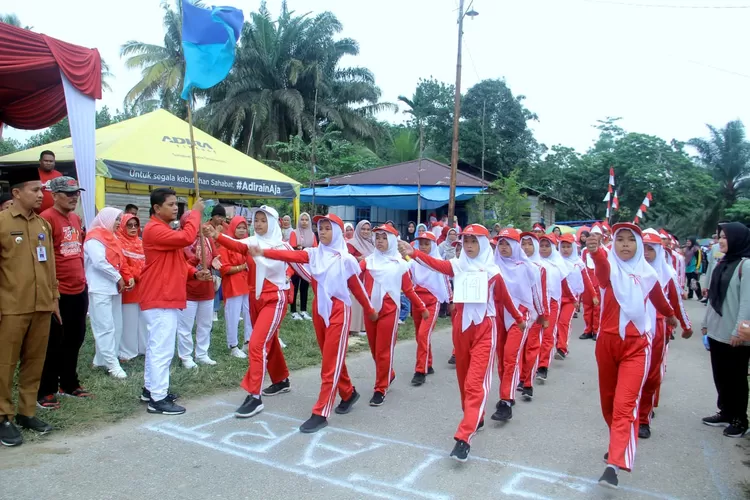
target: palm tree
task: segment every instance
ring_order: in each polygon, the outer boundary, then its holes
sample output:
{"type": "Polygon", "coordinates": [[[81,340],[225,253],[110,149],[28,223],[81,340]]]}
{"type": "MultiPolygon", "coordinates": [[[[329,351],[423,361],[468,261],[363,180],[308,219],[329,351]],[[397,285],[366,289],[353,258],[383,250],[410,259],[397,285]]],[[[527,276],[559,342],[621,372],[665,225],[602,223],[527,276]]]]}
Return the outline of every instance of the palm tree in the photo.
{"type": "Polygon", "coordinates": [[[731,121],[723,128],[717,128],[707,124],[710,134],[710,139],[698,138],[692,139],[687,143],[697,149],[699,162],[705,167],[720,184],[720,199],[727,209],[734,204],[740,194],[750,188],[750,142],[747,141],[744,126],[740,120],[731,121]]]}
{"type": "Polygon", "coordinates": [[[325,130],[339,130],[346,139],[374,139],[381,129],[372,118],[378,112],[396,108],[392,103],[379,103],[380,91],[375,84],[373,74],[365,68],[339,68],[340,59],[346,55],[356,55],[360,52],[357,42],[348,38],[333,40],[343,26],[331,12],[325,12],[315,16],[297,15],[289,11],[285,1],[278,19],[273,21],[264,1],[243,27],[234,67],[227,79],[207,93],[207,104],[197,115],[209,132],[250,155],[259,156],[272,153],[267,146],[297,135],[309,141],[325,130]]]}
{"type": "Polygon", "coordinates": [[[30,26],[23,26],[20,19],[17,15],[13,13],[7,14],[0,14],[0,23],[8,24],[13,26],[27,30],[31,30],[34,28],[30,26]]]}

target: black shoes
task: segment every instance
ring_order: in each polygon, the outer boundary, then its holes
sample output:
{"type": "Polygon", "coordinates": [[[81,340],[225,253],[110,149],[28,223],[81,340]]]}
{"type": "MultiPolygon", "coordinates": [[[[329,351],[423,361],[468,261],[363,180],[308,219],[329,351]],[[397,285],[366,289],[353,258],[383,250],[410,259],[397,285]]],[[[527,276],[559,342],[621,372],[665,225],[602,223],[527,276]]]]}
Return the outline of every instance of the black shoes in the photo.
{"type": "Polygon", "coordinates": [[[720,412],[719,412],[714,415],[702,419],[703,424],[714,427],[724,427],[728,426],[731,422],[731,420],[720,412]]]}
{"type": "Polygon", "coordinates": [[[533,397],[533,387],[524,387],[522,390],[522,397],[525,401],[529,402],[532,401],[533,397]]]}
{"type": "Polygon", "coordinates": [[[618,489],[618,479],[617,474],[614,468],[608,466],[602,475],[599,480],[599,484],[602,486],[613,489],[618,489]]]}
{"type": "Polygon", "coordinates": [[[638,433],[638,437],[641,439],[647,439],[651,437],[650,425],[646,424],[640,424],[639,427],[638,433]]]}
{"type": "Polygon", "coordinates": [[[266,388],[262,390],[262,396],[273,396],[281,394],[290,392],[290,383],[288,378],[280,382],[275,383],[266,388]]]}
{"type": "Polygon", "coordinates": [[[413,377],[411,381],[411,385],[416,386],[420,386],[424,384],[426,380],[426,375],[423,373],[415,372],[413,377]]]}
{"type": "Polygon", "coordinates": [[[264,407],[261,398],[257,398],[249,394],[245,399],[241,406],[235,411],[234,416],[238,418],[249,418],[263,411],[264,407]]]}
{"type": "Polygon", "coordinates": [[[723,432],[724,436],[734,438],[740,438],[748,434],[748,424],[747,420],[742,420],[738,418],[733,419],[729,426],[723,432]]]}
{"type": "Polygon", "coordinates": [[[385,396],[382,392],[376,391],[373,395],[369,402],[369,405],[372,406],[376,407],[381,406],[384,404],[385,396]]]}
{"type": "Polygon", "coordinates": [[[427,375],[431,375],[435,373],[435,371],[431,365],[430,367],[428,367],[427,375]]]}
{"type": "Polygon", "coordinates": [[[523,383],[524,382],[519,382],[519,383],[516,388],[517,393],[518,392],[522,392],[524,388],[523,383]]]}
{"type": "Polygon", "coordinates": [[[507,421],[512,419],[512,407],[510,402],[501,400],[497,404],[496,408],[496,412],[491,416],[491,419],[497,421],[507,421]]]}
{"type": "Polygon", "coordinates": [[[147,413],[166,415],[178,415],[183,414],[187,411],[185,408],[172,402],[167,397],[159,401],[149,400],[147,408],[147,413]]]}
{"type": "Polygon", "coordinates": [[[485,424],[484,419],[480,421],[477,427],[476,432],[478,432],[483,429],[485,424]]]}
{"type": "Polygon", "coordinates": [[[18,414],[15,418],[15,423],[22,428],[34,431],[42,435],[46,434],[53,430],[52,426],[46,423],[34,416],[30,417],[18,414]]]}
{"type": "Polygon", "coordinates": [[[546,381],[548,376],[548,368],[546,367],[539,367],[536,376],[537,380],[540,380],[542,383],[546,381]]]}
{"type": "Polygon", "coordinates": [[[353,405],[359,400],[360,394],[353,388],[353,392],[349,399],[345,400],[342,399],[339,404],[335,409],[335,413],[340,414],[345,414],[349,413],[352,409],[353,405]]]}
{"type": "Polygon", "coordinates": [[[470,449],[470,445],[465,441],[461,440],[457,440],[457,441],[449,457],[462,463],[467,461],[470,449]]]}
{"type": "Polygon", "coordinates": [[[453,365],[457,364],[456,363],[456,360],[455,355],[451,355],[451,356],[448,361],[448,364],[453,365]]]}
{"type": "Polygon", "coordinates": [[[312,414],[310,418],[301,425],[299,429],[301,433],[314,433],[326,427],[328,424],[326,417],[320,415],[312,414]]]}
{"type": "MultiPolygon", "coordinates": [[[[142,393],[139,399],[143,402],[149,402],[151,398],[151,393],[143,386],[142,393]]],[[[179,396],[175,394],[168,392],[168,393],[165,399],[169,402],[173,403],[178,400],[179,396]]]]}
{"type": "Polygon", "coordinates": [[[3,419],[0,423],[0,444],[7,447],[17,446],[23,443],[23,438],[20,431],[17,426],[6,417],[3,417],[3,419]]]}
{"type": "Polygon", "coordinates": [[[579,339],[584,340],[589,340],[594,338],[594,334],[589,332],[584,332],[583,334],[579,336],[579,339]]]}
{"type": "Polygon", "coordinates": [[[555,355],[555,359],[560,360],[565,360],[567,356],[567,354],[563,351],[561,349],[557,349],[555,355]]]}

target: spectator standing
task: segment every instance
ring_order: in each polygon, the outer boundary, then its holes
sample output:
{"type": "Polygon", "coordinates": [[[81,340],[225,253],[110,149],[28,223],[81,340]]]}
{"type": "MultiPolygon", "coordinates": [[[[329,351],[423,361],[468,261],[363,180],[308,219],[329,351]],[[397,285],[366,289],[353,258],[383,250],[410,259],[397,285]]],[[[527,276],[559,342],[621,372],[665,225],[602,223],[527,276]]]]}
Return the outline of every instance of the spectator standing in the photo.
{"type": "MultiPolygon", "coordinates": [[[[290,305],[290,311],[294,320],[312,320],[312,317],[307,313],[308,296],[310,285],[308,281],[303,279],[296,272],[292,277],[292,284],[294,288],[293,299],[290,305]],[[300,299],[300,311],[298,314],[296,302],[298,292],[300,299]]],[[[290,236],[289,245],[295,250],[303,250],[307,248],[317,247],[318,243],[315,235],[312,230],[312,225],[309,213],[304,212],[300,214],[297,227],[290,236]]]]}
{"type": "Polygon", "coordinates": [[[142,270],[145,265],[145,258],[142,241],[140,237],[141,230],[140,219],[131,213],[125,213],[121,218],[120,224],[117,232],[117,236],[122,246],[124,259],[130,275],[135,280],[132,288],[124,290],[122,296],[122,334],[119,346],[119,357],[121,361],[128,361],[140,355],[145,355],[147,346],[147,333],[145,321],[141,313],[139,304],[142,288],[140,284],[142,270]]]}
{"type": "Polygon", "coordinates": [[[138,215],[139,209],[136,205],[132,204],[127,204],[124,210],[124,214],[130,214],[137,217],[138,215]]]}
{"type": "Polygon", "coordinates": [[[86,330],[86,317],[89,304],[83,254],[83,233],[81,220],[75,212],[82,189],[76,180],[70,177],[62,176],[50,181],[49,190],[54,198],[54,205],[39,215],[50,224],[60,296],[59,300],[62,322],[51,321],[47,352],[37,397],[39,408],[58,409],[59,405],[56,396],[58,389],[61,394],[75,397],[86,398],[92,395],[82,387],[78,378],[77,367],[79,352],[84,341],[86,330]]]}
{"type": "Polygon", "coordinates": [[[696,237],[692,237],[687,240],[684,257],[686,265],[686,274],[688,290],[688,299],[692,299],[695,292],[699,301],[702,297],[700,282],[701,264],[702,255],[700,247],[697,243],[696,237]]]}
{"type": "Polygon", "coordinates": [[[284,215],[281,220],[281,226],[282,242],[288,242],[292,233],[294,230],[291,224],[291,217],[288,215],[284,215]]]}
{"type": "MultiPolygon", "coordinates": [[[[213,318],[213,322],[218,322],[218,312],[221,308],[223,300],[223,293],[221,283],[220,273],[218,269],[220,266],[213,266],[212,272],[213,276],[215,293],[214,297],[213,318]]],[[[224,232],[228,227],[226,220],[226,211],[223,206],[217,204],[212,210],[209,222],[218,232],[224,232]]],[[[220,246],[216,242],[214,249],[218,253],[220,246]]]]}
{"type": "Polygon", "coordinates": [[[46,150],[40,154],[39,166],[38,170],[40,180],[43,185],[43,200],[41,206],[35,210],[38,214],[52,207],[54,202],[51,192],[49,190],[49,183],[51,180],[63,176],[60,172],[55,170],[56,163],[55,159],[55,155],[52,151],[46,150]]]}
{"type": "Polygon", "coordinates": [[[2,211],[6,210],[12,206],[13,202],[13,201],[12,197],[10,193],[4,193],[0,195],[0,211],[2,211]]]}

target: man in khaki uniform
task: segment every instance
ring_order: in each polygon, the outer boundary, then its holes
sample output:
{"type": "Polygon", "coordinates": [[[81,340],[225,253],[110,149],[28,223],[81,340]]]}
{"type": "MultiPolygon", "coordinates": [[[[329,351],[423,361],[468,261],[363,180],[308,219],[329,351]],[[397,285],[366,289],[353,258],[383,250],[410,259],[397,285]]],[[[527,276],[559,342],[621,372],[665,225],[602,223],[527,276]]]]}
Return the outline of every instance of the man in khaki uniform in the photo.
{"type": "Polygon", "coordinates": [[[0,213],[0,445],[13,446],[22,444],[22,437],[16,425],[42,433],[48,433],[52,427],[35,417],[37,394],[45,358],[51,319],[54,314],[56,321],[60,321],[58,301],[59,297],[51,232],[48,223],[33,211],[40,207],[43,199],[42,184],[36,167],[11,170],[9,177],[13,202],[12,207],[0,213]],[[12,387],[16,368],[20,359],[18,413],[13,422],[12,387]]]}

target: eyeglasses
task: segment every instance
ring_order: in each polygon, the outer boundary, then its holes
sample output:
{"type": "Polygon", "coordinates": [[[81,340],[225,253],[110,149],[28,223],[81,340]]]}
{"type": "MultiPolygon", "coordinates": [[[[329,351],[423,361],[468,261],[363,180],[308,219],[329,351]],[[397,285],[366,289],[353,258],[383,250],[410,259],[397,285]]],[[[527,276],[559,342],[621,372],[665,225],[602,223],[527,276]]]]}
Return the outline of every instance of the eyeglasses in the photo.
{"type": "Polygon", "coordinates": [[[126,224],[126,227],[129,228],[134,229],[139,227],[139,224],[134,222],[130,222],[126,224]]]}
{"type": "Polygon", "coordinates": [[[61,194],[65,194],[67,197],[72,198],[76,198],[80,196],[80,192],[79,191],[76,191],[72,192],[61,192],[61,194]]]}

